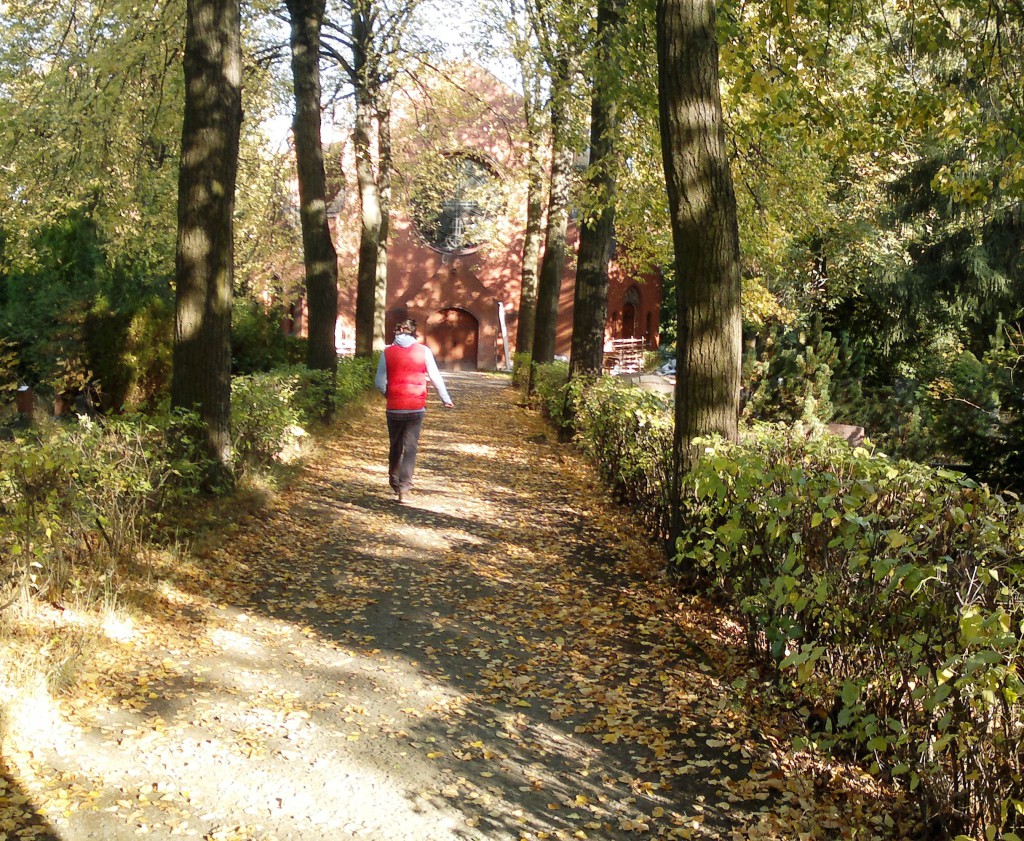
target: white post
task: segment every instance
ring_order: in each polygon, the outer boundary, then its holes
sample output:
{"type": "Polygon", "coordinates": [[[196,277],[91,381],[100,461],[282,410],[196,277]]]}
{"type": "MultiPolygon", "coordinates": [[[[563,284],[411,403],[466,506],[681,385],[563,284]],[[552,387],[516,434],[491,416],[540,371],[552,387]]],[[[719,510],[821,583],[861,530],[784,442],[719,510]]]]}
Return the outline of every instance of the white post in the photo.
{"type": "Polygon", "coordinates": [[[505,316],[505,308],[503,302],[498,301],[498,315],[503,345],[503,349],[505,366],[505,370],[512,370],[512,366],[509,351],[508,334],[505,316]]]}

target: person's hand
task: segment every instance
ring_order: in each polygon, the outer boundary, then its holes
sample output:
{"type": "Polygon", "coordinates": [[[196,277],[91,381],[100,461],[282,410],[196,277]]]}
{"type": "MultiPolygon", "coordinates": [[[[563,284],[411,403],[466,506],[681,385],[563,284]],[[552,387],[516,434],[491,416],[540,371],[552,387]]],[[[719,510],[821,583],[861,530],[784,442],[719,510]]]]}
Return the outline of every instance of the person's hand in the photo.
{"type": "Polygon", "coordinates": [[[454,407],[454,403],[452,402],[448,402],[443,404],[446,408],[453,409],[454,407]]]}

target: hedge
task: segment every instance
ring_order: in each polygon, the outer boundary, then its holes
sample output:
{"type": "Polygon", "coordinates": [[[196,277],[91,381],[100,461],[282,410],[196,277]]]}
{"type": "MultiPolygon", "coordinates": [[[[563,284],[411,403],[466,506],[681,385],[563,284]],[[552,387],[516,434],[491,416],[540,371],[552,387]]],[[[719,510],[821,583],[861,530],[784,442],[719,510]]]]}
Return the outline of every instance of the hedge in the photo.
{"type": "MultiPolygon", "coordinates": [[[[747,429],[740,443],[703,439],[703,458],[683,480],[678,504],[685,529],[675,545],[669,565],[723,600],[746,630],[747,648],[798,702],[821,711],[819,743],[860,755],[875,772],[903,779],[918,794],[924,818],[950,837],[1010,838],[1024,828],[1024,718],[1022,714],[1024,635],[1024,507],[1013,495],[999,495],[957,473],[890,458],[827,436],[808,438],[800,429],[760,426],[747,429]]],[[[541,365],[537,389],[547,413],[563,428],[572,428],[577,445],[595,461],[605,478],[632,504],[654,535],[665,532],[670,517],[672,413],[653,396],[608,379],[565,385],[565,370],[541,365]]]]}

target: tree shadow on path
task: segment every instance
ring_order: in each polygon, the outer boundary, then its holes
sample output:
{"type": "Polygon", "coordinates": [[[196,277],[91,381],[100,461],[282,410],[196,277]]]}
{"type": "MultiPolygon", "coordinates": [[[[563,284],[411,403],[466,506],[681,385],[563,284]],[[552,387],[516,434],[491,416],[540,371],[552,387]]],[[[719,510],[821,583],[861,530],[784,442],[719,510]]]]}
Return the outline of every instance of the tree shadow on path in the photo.
{"type": "Polygon", "coordinates": [[[294,505],[324,513],[322,541],[309,549],[317,561],[292,580],[293,596],[275,616],[307,624],[325,637],[375,660],[411,665],[419,676],[448,694],[425,709],[408,708],[399,731],[406,743],[437,766],[430,802],[465,815],[467,837],[500,838],[584,837],[610,839],[644,836],[720,838],[760,822],[759,812],[814,798],[837,828],[845,823],[830,800],[855,802],[858,812],[880,811],[870,787],[830,790],[834,781],[785,779],[762,730],[747,717],[742,696],[723,680],[698,630],[673,620],[678,606],[671,588],[658,578],[663,560],[599,486],[592,471],[532,413],[522,410],[504,378],[479,375],[447,375],[458,409],[452,413],[431,406],[424,428],[413,505],[397,505],[386,486],[384,418],[378,405],[347,430],[294,505]],[[296,609],[295,591],[326,594],[296,609]],[[353,610],[325,595],[341,593],[359,606],[353,610]]]}
{"type": "Polygon", "coordinates": [[[422,437],[413,503],[399,506],[387,484],[384,407],[374,403],[324,443],[318,457],[276,505],[242,525],[209,560],[217,569],[209,613],[187,626],[195,645],[153,652],[120,698],[86,727],[82,751],[59,767],[102,781],[106,788],[90,821],[72,817],[65,841],[129,839],[144,825],[149,837],[403,841],[682,838],[796,838],[809,825],[835,839],[861,820],[860,838],[885,838],[885,804],[866,779],[794,772],[782,729],[752,717],[754,681],[724,675],[740,636],[712,612],[687,614],[661,573],[665,563],[570,446],[559,444],[537,415],[519,406],[505,376],[448,374],[456,411],[430,406],[422,437]]]}

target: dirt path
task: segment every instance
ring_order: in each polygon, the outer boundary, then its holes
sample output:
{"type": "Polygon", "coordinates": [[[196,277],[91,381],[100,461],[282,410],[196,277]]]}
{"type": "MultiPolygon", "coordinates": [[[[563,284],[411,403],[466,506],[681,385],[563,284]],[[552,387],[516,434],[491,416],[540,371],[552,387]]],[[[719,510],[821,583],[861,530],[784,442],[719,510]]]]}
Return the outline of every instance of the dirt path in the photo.
{"type": "Polygon", "coordinates": [[[517,406],[505,378],[480,374],[447,377],[458,409],[449,413],[432,403],[425,423],[414,502],[400,507],[387,487],[385,419],[378,403],[325,446],[315,465],[270,510],[246,523],[201,561],[212,571],[200,587],[168,586],[157,609],[178,631],[169,642],[140,620],[123,632],[132,667],[84,675],[86,694],[47,715],[38,735],[24,733],[12,763],[38,818],[34,827],[0,824],[0,839],[39,837],[72,841],[156,838],[447,841],[453,839],[799,838],[894,837],[875,789],[861,778],[838,780],[828,772],[794,771],[772,727],[751,720],[745,679],[724,683],[720,665],[732,655],[727,628],[692,625],[659,575],[660,557],[638,537],[569,447],[555,443],[536,415],[517,406]]]}

